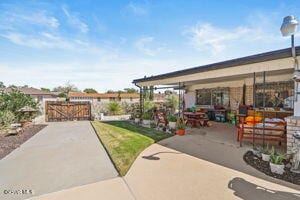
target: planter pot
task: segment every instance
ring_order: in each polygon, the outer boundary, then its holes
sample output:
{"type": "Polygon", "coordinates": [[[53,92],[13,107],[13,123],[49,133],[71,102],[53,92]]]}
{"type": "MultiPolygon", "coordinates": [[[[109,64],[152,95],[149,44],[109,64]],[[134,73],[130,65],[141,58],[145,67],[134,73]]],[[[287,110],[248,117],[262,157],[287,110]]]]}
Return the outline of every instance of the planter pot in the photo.
{"type": "Polygon", "coordinates": [[[178,135],[181,135],[179,136],[185,135],[185,130],[179,130],[181,129],[177,130],[178,135]]]}
{"type": "Polygon", "coordinates": [[[260,151],[258,150],[253,149],[251,150],[253,154],[254,155],[259,155],[260,151]]]}
{"type": "Polygon", "coordinates": [[[135,123],[139,123],[140,121],[140,119],[139,118],[135,118],[134,121],[135,123]]]}
{"type": "Polygon", "coordinates": [[[169,128],[171,129],[175,129],[176,127],[176,122],[169,122],[169,128]]]}
{"type": "Polygon", "coordinates": [[[142,123],[143,121],[143,125],[150,125],[150,120],[143,120],[142,123]]]}
{"type": "Polygon", "coordinates": [[[262,154],[264,153],[260,154],[262,155],[262,160],[265,161],[269,162],[270,160],[270,155],[266,154],[262,154]]]}
{"type": "Polygon", "coordinates": [[[284,169],[285,165],[283,164],[278,165],[270,162],[270,168],[272,173],[274,173],[282,175],[284,173],[284,169]]]}

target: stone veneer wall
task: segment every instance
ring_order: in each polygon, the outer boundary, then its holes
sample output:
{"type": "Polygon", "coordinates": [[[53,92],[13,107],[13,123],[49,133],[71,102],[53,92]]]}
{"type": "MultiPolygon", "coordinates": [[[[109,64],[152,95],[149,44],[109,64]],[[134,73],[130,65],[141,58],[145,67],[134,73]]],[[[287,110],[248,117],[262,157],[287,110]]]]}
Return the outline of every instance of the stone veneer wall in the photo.
{"type": "Polygon", "coordinates": [[[291,117],[286,117],[285,120],[287,123],[287,154],[290,155],[291,155],[291,151],[293,147],[295,144],[295,139],[292,135],[294,132],[299,131],[300,131],[300,116],[289,116],[291,117]]]}

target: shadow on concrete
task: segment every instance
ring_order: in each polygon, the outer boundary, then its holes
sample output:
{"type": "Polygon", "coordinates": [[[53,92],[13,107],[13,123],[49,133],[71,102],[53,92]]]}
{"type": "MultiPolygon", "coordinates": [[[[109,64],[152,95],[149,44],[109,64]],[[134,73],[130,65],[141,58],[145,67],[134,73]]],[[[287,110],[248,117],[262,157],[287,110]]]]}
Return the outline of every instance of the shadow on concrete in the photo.
{"type": "Polygon", "coordinates": [[[299,200],[300,198],[300,194],[278,191],[262,187],[247,181],[246,180],[242,178],[237,177],[233,179],[228,183],[228,188],[234,191],[234,195],[244,200],[299,200]]]}
{"type": "Polygon", "coordinates": [[[158,157],[155,155],[167,153],[170,154],[182,154],[179,152],[174,152],[168,151],[170,152],[159,152],[146,156],[142,156],[142,158],[150,160],[160,160],[160,157],[158,157]]]}

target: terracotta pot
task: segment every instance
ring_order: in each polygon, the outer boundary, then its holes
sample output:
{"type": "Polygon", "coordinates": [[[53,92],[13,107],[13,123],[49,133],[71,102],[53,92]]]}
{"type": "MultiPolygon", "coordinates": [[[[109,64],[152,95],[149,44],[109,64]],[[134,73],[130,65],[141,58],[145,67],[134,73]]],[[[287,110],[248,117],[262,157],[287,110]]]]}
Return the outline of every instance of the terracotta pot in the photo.
{"type": "Polygon", "coordinates": [[[178,135],[182,135],[180,136],[185,135],[185,130],[184,129],[182,130],[178,129],[180,130],[177,130],[178,135]]]}

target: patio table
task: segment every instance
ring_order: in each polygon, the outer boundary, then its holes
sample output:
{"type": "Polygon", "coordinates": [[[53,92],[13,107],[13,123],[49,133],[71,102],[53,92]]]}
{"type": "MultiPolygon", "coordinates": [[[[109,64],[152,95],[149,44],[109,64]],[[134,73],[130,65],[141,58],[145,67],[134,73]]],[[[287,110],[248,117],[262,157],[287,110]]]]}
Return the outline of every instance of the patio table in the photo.
{"type": "Polygon", "coordinates": [[[190,123],[191,125],[192,123],[192,128],[194,128],[199,127],[197,126],[199,123],[199,126],[208,126],[207,125],[208,118],[206,117],[206,113],[202,112],[184,112],[184,115],[187,120],[186,124],[190,123]],[[203,124],[201,124],[201,120],[203,120],[203,124]]]}

